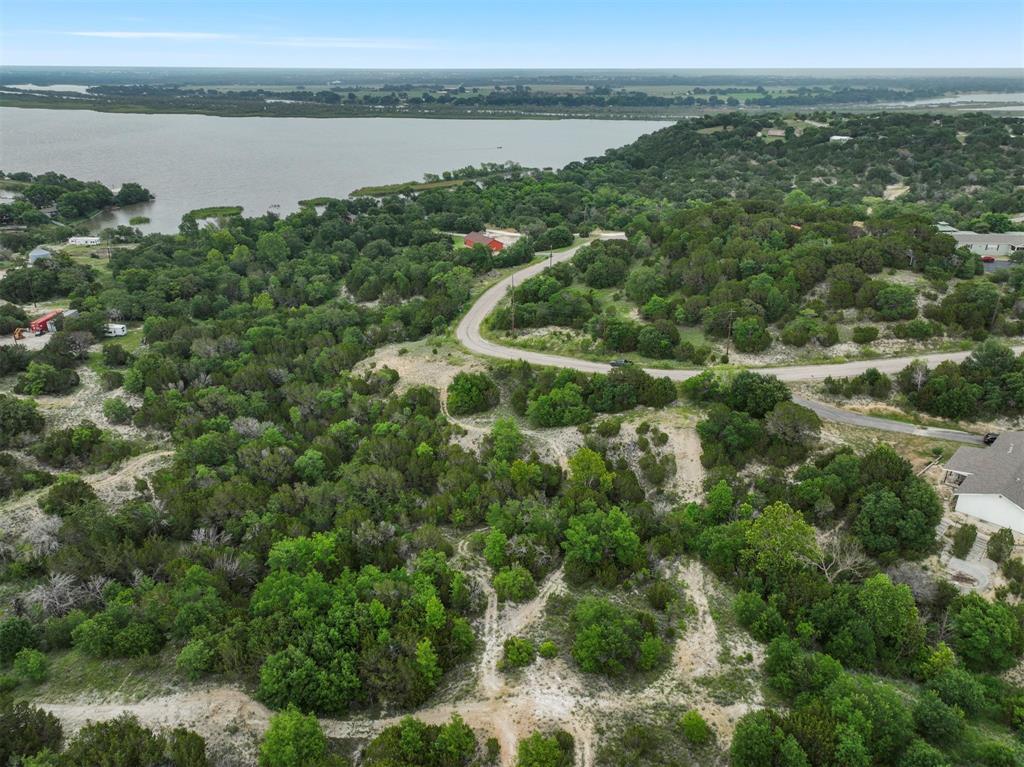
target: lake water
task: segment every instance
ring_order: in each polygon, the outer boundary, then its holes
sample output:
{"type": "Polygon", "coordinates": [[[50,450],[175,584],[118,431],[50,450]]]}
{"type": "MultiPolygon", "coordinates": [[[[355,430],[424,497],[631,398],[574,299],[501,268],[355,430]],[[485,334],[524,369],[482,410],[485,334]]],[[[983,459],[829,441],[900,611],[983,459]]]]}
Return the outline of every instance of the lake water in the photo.
{"type": "Polygon", "coordinates": [[[94,220],[98,227],[127,222],[131,216],[142,215],[152,219],[143,231],[175,232],[183,214],[193,209],[218,205],[243,205],[246,215],[258,215],[268,210],[286,214],[297,209],[297,200],[321,196],[344,197],[361,186],[419,180],[423,175],[488,162],[514,161],[529,167],[559,167],[628,143],[670,123],[649,121],[561,120],[444,120],[389,118],[224,118],[207,116],[114,114],[88,111],[2,108],[0,112],[0,168],[6,171],[56,171],[85,180],[98,180],[114,188],[133,180],[152,190],[156,201],[108,214],[94,220]]]}

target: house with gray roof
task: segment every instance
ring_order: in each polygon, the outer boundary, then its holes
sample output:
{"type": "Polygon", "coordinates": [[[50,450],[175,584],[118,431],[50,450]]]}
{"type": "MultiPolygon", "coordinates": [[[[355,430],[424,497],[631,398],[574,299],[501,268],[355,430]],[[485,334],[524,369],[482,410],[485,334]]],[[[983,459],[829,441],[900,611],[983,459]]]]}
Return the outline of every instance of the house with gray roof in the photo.
{"type": "Polygon", "coordinates": [[[974,253],[980,256],[1007,257],[1019,250],[1024,250],[1024,232],[986,233],[979,233],[968,231],[955,230],[946,232],[955,238],[958,247],[967,247],[974,253]]]}
{"type": "Polygon", "coordinates": [[[956,511],[1001,527],[1007,527],[1019,533],[1024,533],[1024,432],[1008,432],[999,435],[991,446],[985,448],[964,446],[958,449],[945,466],[945,481],[954,487],[956,511]]]}

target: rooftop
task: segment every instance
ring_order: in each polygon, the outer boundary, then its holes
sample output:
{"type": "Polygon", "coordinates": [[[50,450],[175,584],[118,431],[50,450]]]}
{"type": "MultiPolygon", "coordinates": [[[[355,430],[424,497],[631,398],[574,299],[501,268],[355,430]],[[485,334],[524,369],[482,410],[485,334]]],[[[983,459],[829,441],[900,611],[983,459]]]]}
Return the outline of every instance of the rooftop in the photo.
{"type": "Polygon", "coordinates": [[[1024,232],[986,233],[979,233],[968,231],[953,231],[949,233],[957,240],[958,245],[1004,245],[1020,247],[1024,247],[1024,232]]]}
{"type": "Polygon", "coordinates": [[[967,475],[958,488],[958,494],[987,494],[1002,495],[1024,509],[1024,432],[1007,432],[1000,435],[992,445],[986,448],[960,447],[944,467],[949,471],[967,475]]]}

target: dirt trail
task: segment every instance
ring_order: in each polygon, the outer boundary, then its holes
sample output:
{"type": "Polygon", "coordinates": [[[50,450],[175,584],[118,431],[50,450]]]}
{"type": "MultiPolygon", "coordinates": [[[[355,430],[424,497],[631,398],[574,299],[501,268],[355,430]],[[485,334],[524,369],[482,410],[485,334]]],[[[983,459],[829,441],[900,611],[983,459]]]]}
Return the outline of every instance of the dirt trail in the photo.
{"type": "MultiPolygon", "coordinates": [[[[548,598],[566,588],[562,571],[554,571],[543,583],[536,598],[519,605],[500,606],[490,582],[490,572],[479,555],[470,552],[467,537],[458,544],[453,562],[473,578],[488,600],[477,629],[484,646],[477,664],[477,687],[468,698],[438,702],[416,711],[373,718],[360,716],[344,719],[320,719],[325,732],[330,738],[367,740],[408,714],[430,724],[441,724],[457,713],[480,735],[496,738],[501,746],[501,766],[514,767],[518,742],[533,731],[563,728],[572,734],[576,742],[575,767],[593,767],[596,757],[596,734],[598,726],[644,706],[684,702],[697,707],[716,728],[720,745],[728,747],[735,721],[758,701],[721,705],[709,700],[693,681],[721,670],[719,651],[723,644],[711,612],[709,599],[717,598],[702,567],[694,561],[671,568],[670,574],[687,580],[687,592],[696,614],[675,647],[669,668],[651,685],[635,694],[625,693],[592,676],[584,677],[565,658],[541,659],[510,678],[496,668],[506,637],[523,633],[542,616],[548,598]]],[[[125,712],[135,714],[146,725],[165,727],[186,725],[207,738],[216,764],[240,765],[254,762],[257,742],[267,726],[272,712],[240,690],[228,687],[192,690],[133,703],[92,702],[46,703],[41,706],[55,714],[73,732],[87,721],[113,718],[125,712]]]]}
{"type": "Polygon", "coordinates": [[[135,481],[138,477],[147,476],[168,464],[174,454],[174,450],[159,450],[138,455],[128,459],[104,472],[86,477],[99,497],[109,504],[117,504],[136,494],[135,481]]]}
{"type": "Polygon", "coordinates": [[[207,740],[211,764],[224,765],[250,765],[256,763],[258,741],[255,734],[265,731],[272,712],[242,691],[228,687],[214,687],[158,697],[131,704],[101,702],[83,703],[42,703],[37,705],[58,717],[64,726],[66,734],[76,731],[91,721],[100,721],[115,718],[124,713],[134,714],[145,725],[156,728],[169,728],[184,726],[196,731],[207,740]]]}

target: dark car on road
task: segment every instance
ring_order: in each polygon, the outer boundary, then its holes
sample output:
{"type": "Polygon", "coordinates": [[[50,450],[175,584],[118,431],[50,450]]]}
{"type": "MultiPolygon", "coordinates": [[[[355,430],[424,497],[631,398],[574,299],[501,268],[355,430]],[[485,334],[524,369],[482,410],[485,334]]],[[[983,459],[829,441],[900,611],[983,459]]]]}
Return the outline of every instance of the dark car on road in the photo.
{"type": "Polygon", "coordinates": [[[999,435],[998,433],[986,433],[983,438],[984,445],[991,445],[995,442],[999,435]]]}
{"type": "Polygon", "coordinates": [[[610,367],[622,367],[627,366],[632,364],[631,360],[623,359],[618,359],[610,361],[610,367]]]}

